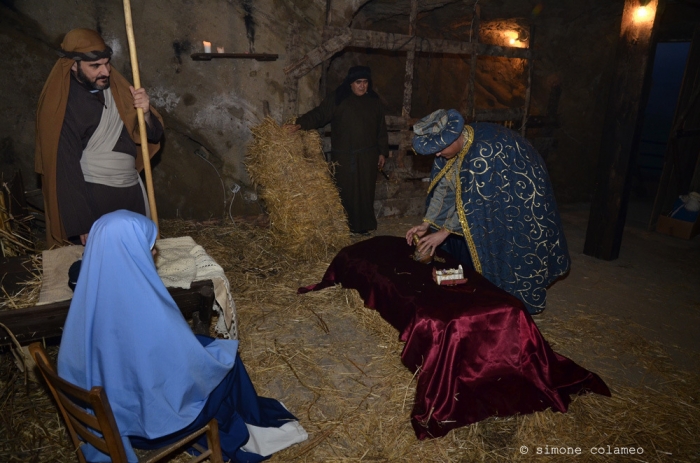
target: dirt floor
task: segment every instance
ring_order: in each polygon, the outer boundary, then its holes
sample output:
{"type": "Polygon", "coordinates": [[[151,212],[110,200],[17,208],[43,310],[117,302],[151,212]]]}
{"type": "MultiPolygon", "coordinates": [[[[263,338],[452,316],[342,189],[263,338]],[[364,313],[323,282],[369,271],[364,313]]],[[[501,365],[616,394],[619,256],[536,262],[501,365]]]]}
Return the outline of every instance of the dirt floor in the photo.
{"type": "MultiPolygon", "coordinates": [[[[250,233],[245,241],[230,229],[195,224],[173,227],[161,225],[165,236],[192,235],[227,271],[238,312],[241,356],[260,394],[281,399],[309,432],[309,441],[274,455],[270,461],[417,461],[453,462],[490,461],[612,461],[700,461],[700,383],[697,372],[700,365],[700,345],[694,332],[700,324],[700,237],[688,241],[648,232],[631,211],[618,260],[607,262],[582,255],[589,205],[564,206],[561,211],[572,260],[571,274],[550,288],[547,309],[534,320],[555,350],[600,375],[613,391],[612,399],[589,394],[574,399],[567,414],[547,411],[530,415],[489,420],[453,431],[442,439],[416,441],[409,419],[415,383],[411,373],[400,362],[401,345],[394,330],[371,310],[363,308],[356,292],[335,287],[298,297],[296,288],[319,281],[332,255],[325,262],[289,262],[267,250],[265,239],[250,233]],[[582,455],[548,455],[550,447],[581,447],[582,455]],[[610,452],[620,447],[642,449],[642,455],[618,455],[610,452]],[[606,449],[607,455],[591,455],[592,447],[606,449]]],[[[7,354],[3,354],[0,375],[0,461],[75,461],[52,404],[38,384],[24,387],[7,354]],[[13,445],[17,433],[29,436],[31,444],[13,445]]],[[[409,227],[420,222],[420,217],[381,219],[376,234],[403,235],[409,227]]]]}

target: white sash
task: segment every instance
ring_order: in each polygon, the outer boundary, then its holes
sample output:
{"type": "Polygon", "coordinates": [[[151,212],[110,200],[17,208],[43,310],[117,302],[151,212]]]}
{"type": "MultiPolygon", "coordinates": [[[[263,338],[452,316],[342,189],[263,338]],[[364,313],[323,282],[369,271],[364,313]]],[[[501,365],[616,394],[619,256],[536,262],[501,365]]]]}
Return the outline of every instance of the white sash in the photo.
{"type": "Polygon", "coordinates": [[[99,125],[88,142],[82,154],[80,164],[86,182],[95,183],[118,188],[125,188],[140,184],[143,193],[146,215],[150,217],[150,210],[145,189],[140,177],[135,167],[135,158],[127,153],[112,151],[121,134],[124,125],[115,104],[111,89],[107,88],[103,91],[105,103],[99,125]]]}

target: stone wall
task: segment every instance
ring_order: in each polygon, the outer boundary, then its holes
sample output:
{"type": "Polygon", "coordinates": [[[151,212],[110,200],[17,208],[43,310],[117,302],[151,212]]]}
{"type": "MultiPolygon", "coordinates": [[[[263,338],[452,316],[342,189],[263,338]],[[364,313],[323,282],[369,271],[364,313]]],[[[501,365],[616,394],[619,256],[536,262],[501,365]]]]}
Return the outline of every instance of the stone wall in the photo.
{"type": "MultiPolygon", "coordinates": [[[[262,210],[246,172],[244,162],[245,149],[251,137],[249,128],[262,120],[265,104],[273,117],[281,122],[284,98],[284,66],[288,65],[286,45],[291,25],[296,22],[300,31],[299,47],[309,50],[319,39],[319,26],[325,19],[325,1],[289,2],[281,0],[231,1],[156,0],[147,2],[131,2],[142,86],[148,90],[152,102],[164,117],[166,128],[164,146],[152,165],[159,215],[163,217],[218,218],[228,214],[257,214],[262,210]],[[253,52],[279,54],[279,60],[266,62],[249,59],[221,59],[209,61],[192,61],[190,54],[203,51],[202,40],[212,41],[212,47],[223,46],[227,52],[253,52]]],[[[0,158],[5,181],[17,170],[21,170],[28,190],[37,189],[37,178],[33,172],[34,128],[37,101],[45,80],[57,57],[55,53],[67,31],[79,27],[98,29],[114,51],[112,65],[131,81],[131,74],[122,1],[17,0],[0,3],[0,42],[5,50],[0,68],[0,86],[4,89],[0,98],[0,158]]],[[[309,99],[316,85],[311,76],[301,82],[300,97],[309,99]]],[[[33,204],[42,205],[39,193],[28,198],[33,204]]]]}
{"type": "MultiPolygon", "coordinates": [[[[326,19],[326,0],[154,0],[132,4],[142,83],[166,120],[165,146],[154,162],[153,174],[160,217],[217,218],[228,215],[257,214],[262,210],[244,167],[244,155],[251,136],[249,128],[262,119],[266,107],[277,121],[285,122],[284,67],[321,43],[321,31],[326,19]],[[266,63],[248,59],[191,60],[190,53],[202,51],[202,40],[212,41],[212,47],[223,46],[227,52],[277,53],[280,59],[266,63]],[[298,31],[297,43],[289,46],[293,30],[298,31]]],[[[537,26],[534,44],[536,55],[530,112],[534,115],[550,114],[553,91],[560,95],[550,127],[528,130],[528,136],[543,150],[559,202],[584,201],[590,199],[622,8],[623,0],[561,1],[479,1],[485,33],[481,40],[489,40],[500,22],[516,19],[520,24],[537,26]]],[[[131,76],[123,14],[122,3],[97,0],[1,0],[0,5],[0,43],[4,49],[0,71],[0,165],[5,180],[16,170],[21,170],[34,205],[40,202],[40,195],[31,195],[38,185],[33,170],[34,120],[37,99],[64,33],[75,27],[98,28],[114,51],[113,65],[126,76],[131,76]]],[[[439,107],[456,107],[465,97],[464,80],[469,61],[458,57],[423,54],[416,61],[412,117],[420,117],[439,107]]],[[[369,64],[374,70],[376,89],[392,114],[399,115],[403,88],[404,56],[354,49],[339,53],[330,63],[328,90],[335,88],[351,64],[369,64]]],[[[331,25],[406,33],[409,2],[332,0],[331,25]]],[[[422,2],[418,22],[418,35],[468,41],[473,2],[434,0],[422,2]]],[[[496,107],[523,104],[522,65],[494,60],[478,70],[477,103],[496,107]]],[[[300,114],[319,103],[320,65],[299,81],[298,108],[300,114]]],[[[419,178],[423,173],[403,172],[405,178],[419,178]]],[[[410,200],[403,209],[413,211],[416,201],[410,200]]],[[[383,200],[391,199],[391,188],[387,188],[383,200]]],[[[412,164],[390,167],[410,170],[412,164]]]]}

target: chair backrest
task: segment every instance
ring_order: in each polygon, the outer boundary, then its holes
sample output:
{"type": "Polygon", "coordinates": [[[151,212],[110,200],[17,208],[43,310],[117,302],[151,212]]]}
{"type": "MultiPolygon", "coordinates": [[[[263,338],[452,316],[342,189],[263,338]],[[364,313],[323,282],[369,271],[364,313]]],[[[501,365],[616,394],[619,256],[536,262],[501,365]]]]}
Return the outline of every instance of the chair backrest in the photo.
{"type": "Polygon", "coordinates": [[[34,343],[29,346],[29,350],[57,403],[67,427],[80,462],[85,463],[86,461],[81,449],[82,444],[87,442],[102,452],[108,454],[114,463],[127,463],[126,454],[112,410],[102,387],[97,386],[88,391],[72,384],[59,377],[45,351],[40,343],[34,343]],[[94,431],[99,432],[97,436],[94,431]]]}

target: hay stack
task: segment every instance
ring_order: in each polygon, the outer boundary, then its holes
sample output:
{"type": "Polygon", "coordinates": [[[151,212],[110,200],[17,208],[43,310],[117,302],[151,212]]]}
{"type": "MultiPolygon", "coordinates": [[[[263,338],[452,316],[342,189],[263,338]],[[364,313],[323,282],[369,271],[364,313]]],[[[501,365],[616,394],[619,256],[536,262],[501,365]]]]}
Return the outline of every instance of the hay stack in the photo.
{"type": "Polygon", "coordinates": [[[250,177],[260,188],[260,193],[269,214],[273,241],[279,250],[297,259],[314,260],[326,257],[330,252],[334,252],[350,243],[350,235],[345,211],[323,155],[321,139],[316,131],[299,131],[291,135],[272,119],[268,117],[259,125],[251,129],[255,139],[248,149],[246,164],[250,177]]]}
{"type": "MultiPolygon", "coordinates": [[[[23,255],[36,252],[34,246],[30,224],[32,217],[30,216],[19,218],[12,215],[7,207],[4,192],[0,190],[0,251],[2,257],[11,257],[23,255]]],[[[11,198],[10,191],[6,184],[2,183],[2,189],[6,191],[9,199],[11,198]]]]}

